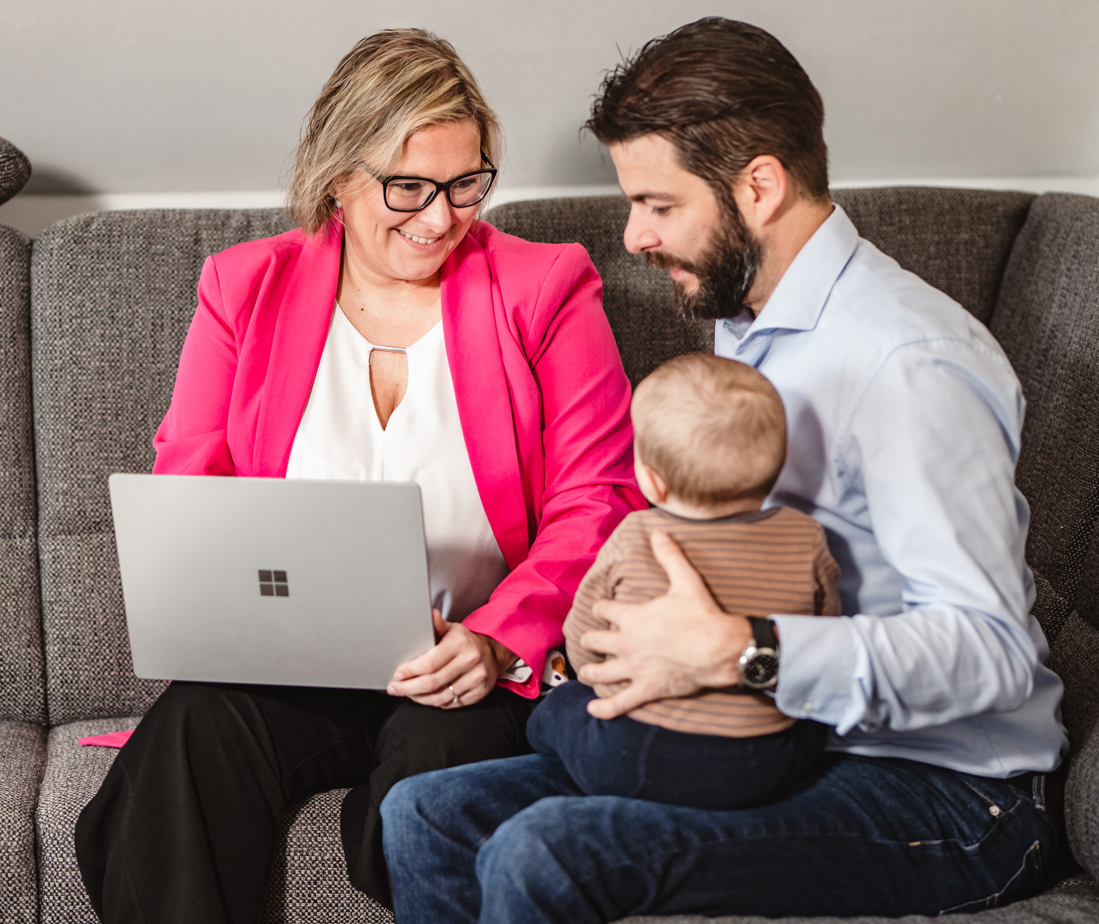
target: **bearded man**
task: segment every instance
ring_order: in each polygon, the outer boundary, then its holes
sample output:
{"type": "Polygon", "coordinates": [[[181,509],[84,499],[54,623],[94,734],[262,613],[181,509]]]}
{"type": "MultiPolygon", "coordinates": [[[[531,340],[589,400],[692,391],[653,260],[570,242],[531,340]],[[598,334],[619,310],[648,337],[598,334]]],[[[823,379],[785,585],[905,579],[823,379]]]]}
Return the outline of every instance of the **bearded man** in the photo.
{"type": "MultiPolygon", "coordinates": [[[[763,672],[782,713],[831,725],[829,749],[801,785],[772,804],[725,813],[581,794],[555,759],[538,754],[422,775],[394,787],[382,809],[399,922],[608,922],[634,914],[889,915],[977,910],[1032,895],[1057,845],[1060,807],[1050,777],[1068,748],[1057,712],[1063,688],[1044,664],[1049,648],[1031,610],[1035,588],[1023,556],[1029,509],[1014,484],[1024,403],[1011,365],[989,332],[965,310],[875,249],[829,199],[821,98],[794,57],[768,33],[744,24],[712,17],[649,43],[606,79],[587,125],[609,148],[631,208],[624,245],[671,272],[681,312],[716,319],[716,353],[757,367],[772,381],[785,403],[790,457],[767,503],[794,506],[821,521],[842,574],[843,619],[771,615],[767,644],[777,635],[777,664],[751,664],[756,682],[763,672]]],[[[759,644],[746,617],[722,613],[671,540],[655,536],[654,551],[670,576],[668,595],[638,606],[604,601],[598,613],[618,630],[585,634],[584,646],[615,657],[583,668],[581,680],[629,686],[588,706],[592,715],[609,720],[649,701],[736,685],[759,644]]]]}

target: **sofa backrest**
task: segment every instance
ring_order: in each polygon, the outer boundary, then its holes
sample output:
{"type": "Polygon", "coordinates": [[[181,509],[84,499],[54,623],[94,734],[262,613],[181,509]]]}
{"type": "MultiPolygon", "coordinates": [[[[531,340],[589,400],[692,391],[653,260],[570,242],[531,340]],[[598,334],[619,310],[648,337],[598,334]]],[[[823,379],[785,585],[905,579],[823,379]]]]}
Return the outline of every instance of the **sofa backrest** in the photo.
{"type": "Polygon", "coordinates": [[[1016,481],[1031,504],[1032,515],[1026,557],[1033,570],[1038,591],[1034,611],[1052,645],[1049,664],[1063,678],[1066,690],[1062,710],[1073,748],[1068,777],[1069,807],[1067,819],[1070,843],[1077,860],[1099,878],[1099,199],[1048,193],[1035,202],[1013,248],[990,327],[1019,373],[1028,405],[1016,481]]]}
{"type": "Polygon", "coordinates": [[[31,267],[32,370],[36,448],[43,629],[50,722],[56,724],[78,719],[143,713],[163,686],[162,682],[137,680],[132,672],[106,481],[113,471],[148,472],[153,462],[152,437],[169,403],[181,346],[195,308],[195,289],[204,257],[241,241],[276,234],[288,228],[287,219],[277,210],[101,212],[62,221],[45,230],[34,242],[31,267]]]}
{"type": "Polygon", "coordinates": [[[46,716],[40,613],[30,380],[29,277],[30,240],[15,230],[0,225],[0,498],[0,640],[0,718],[45,724],[46,716]]]}
{"type": "Polygon", "coordinates": [[[845,210],[862,235],[909,270],[956,300],[986,325],[991,318],[1013,243],[1027,218],[1034,194],[1015,192],[909,187],[837,190],[832,197],[845,210]]]}
{"type": "MultiPolygon", "coordinates": [[[[836,190],[834,197],[868,239],[907,268],[956,299],[986,324],[990,318],[1014,238],[1024,223],[1033,195],[1027,193],[911,188],[836,190]]],[[[621,241],[630,206],[622,196],[513,202],[490,210],[485,218],[499,229],[527,239],[553,243],[579,242],[586,247],[604,281],[604,306],[617,339],[627,374],[634,385],[663,361],[684,352],[713,350],[713,322],[684,322],[672,308],[672,285],[666,272],[649,268],[641,256],[627,253],[621,241]]]]}
{"type": "Polygon", "coordinates": [[[641,256],[626,253],[621,241],[630,203],[620,196],[525,201],[506,204],[490,210],[484,218],[500,230],[533,241],[552,243],[580,243],[586,248],[603,280],[603,302],[628,376],[633,386],[666,359],[688,352],[713,352],[713,322],[686,322],[677,315],[672,304],[672,285],[667,272],[650,268],[641,256]]]}

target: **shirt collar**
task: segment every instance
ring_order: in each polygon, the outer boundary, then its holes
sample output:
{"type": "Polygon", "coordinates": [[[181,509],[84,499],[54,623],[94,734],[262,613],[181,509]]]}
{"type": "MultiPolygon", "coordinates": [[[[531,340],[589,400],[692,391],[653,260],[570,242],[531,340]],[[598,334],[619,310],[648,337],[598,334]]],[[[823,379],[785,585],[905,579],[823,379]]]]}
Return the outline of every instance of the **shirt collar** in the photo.
{"type": "Polygon", "coordinates": [[[854,252],[859,240],[858,231],[840,206],[835,205],[832,213],[804,245],[779,281],[763,309],[747,329],[736,319],[724,319],[717,322],[719,338],[726,339],[732,336],[743,344],[759,333],[777,330],[809,330],[815,327],[833,286],[854,252]]]}

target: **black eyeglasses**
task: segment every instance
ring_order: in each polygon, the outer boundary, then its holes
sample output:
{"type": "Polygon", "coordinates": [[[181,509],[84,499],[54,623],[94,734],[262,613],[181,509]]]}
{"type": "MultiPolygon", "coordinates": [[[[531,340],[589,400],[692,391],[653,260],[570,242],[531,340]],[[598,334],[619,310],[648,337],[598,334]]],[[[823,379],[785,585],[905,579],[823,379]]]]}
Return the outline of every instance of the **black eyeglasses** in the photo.
{"type": "Polygon", "coordinates": [[[465,208],[478,204],[488,195],[498,171],[482,151],[482,159],[490,167],[463,175],[442,184],[427,178],[395,175],[375,178],[382,184],[384,201],[388,209],[399,212],[414,212],[422,210],[429,206],[441,191],[452,207],[465,208]]]}

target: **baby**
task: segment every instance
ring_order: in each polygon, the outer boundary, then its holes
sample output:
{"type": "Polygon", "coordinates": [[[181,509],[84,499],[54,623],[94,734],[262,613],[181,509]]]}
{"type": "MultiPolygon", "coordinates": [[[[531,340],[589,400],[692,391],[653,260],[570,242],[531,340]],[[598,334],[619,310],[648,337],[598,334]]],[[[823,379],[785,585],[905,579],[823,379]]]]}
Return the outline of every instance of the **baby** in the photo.
{"type": "MultiPolygon", "coordinates": [[[[720,607],[727,613],[764,618],[772,614],[839,615],[838,568],[829,552],[822,527],[810,517],[787,507],[760,509],[785,464],[786,426],[782,400],[768,380],[752,367],[711,355],[690,354],[668,361],[638,385],[632,403],[637,481],[654,508],[629,514],[608,539],[580,586],[564,626],[569,659],[575,668],[604,658],[579,644],[583,632],[610,627],[592,615],[592,605],[603,597],[636,604],[666,593],[669,580],[650,549],[651,533],[659,529],[672,537],[703,578],[720,607]]],[[[649,703],[611,721],[592,718],[585,708],[594,697],[608,697],[626,684],[588,686],[574,680],[555,688],[532,713],[527,736],[537,752],[558,757],[580,789],[590,795],[615,795],[723,811],[772,801],[804,774],[822,750],[829,727],[784,716],[762,691],[735,687],[649,703]]]]}

